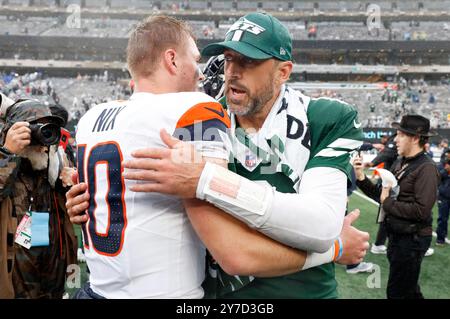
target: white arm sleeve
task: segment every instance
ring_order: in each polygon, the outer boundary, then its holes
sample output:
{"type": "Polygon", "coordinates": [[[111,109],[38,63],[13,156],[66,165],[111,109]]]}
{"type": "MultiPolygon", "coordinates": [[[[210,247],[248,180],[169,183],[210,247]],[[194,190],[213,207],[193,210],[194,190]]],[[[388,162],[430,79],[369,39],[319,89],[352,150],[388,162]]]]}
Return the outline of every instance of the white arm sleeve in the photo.
{"type": "Polygon", "coordinates": [[[221,209],[275,240],[295,248],[312,252],[324,253],[333,245],[333,241],[338,237],[342,228],[345,213],[347,197],[346,195],[347,181],[346,175],[338,169],[326,167],[313,168],[304,172],[298,194],[281,193],[276,191],[268,185],[262,185],[244,178],[225,169],[208,163],[201,177],[197,190],[197,198],[206,200],[221,209]]]}
{"type": "Polygon", "coordinates": [[[327,251],[332,246],[334,241],[339,235],[341,231],[345,214],[347,199],[347,179],[345,174],[337,169],[324,167],[310,169],[304,172],[298,194],[294,194],[275,192],[271,206],[267,213],[269,217],[260,229],[263,233],[283,243],[302,250],[322,253],[327,251]]]}

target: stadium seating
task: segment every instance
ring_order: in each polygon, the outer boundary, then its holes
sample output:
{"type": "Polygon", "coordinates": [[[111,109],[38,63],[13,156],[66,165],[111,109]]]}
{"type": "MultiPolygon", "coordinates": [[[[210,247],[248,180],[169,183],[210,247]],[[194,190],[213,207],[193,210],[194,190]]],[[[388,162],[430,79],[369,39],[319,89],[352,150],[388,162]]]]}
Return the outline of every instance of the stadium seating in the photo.
{"type": "MultiPolygon", "coordinates": [[[[270,1],[249,0],[251,1],[237,1],[237,8],[240,10],[256,10],[258,7],[258,3],[262,2],[262,8],[266,10],[276,11],[289,10],[289,2],[294,10],[312,11],[353,12],[365,12],[368,2],[358,1],[341,1],[319,0],[299,1],[284,1],[280,0],[270,1]]],[[[136,0],[84,0],[85,8],[102,8],[109,7],[115,9],[154,9],[193,10],[204,10],[208,8],[208,1],[200,0],[192,0],[176,1],[166,0],[158,1],[136,0]]],[[[442,1],[385,1],[376,1],[376,4],[384,11],[411,12],[418,11],[421,2],[423,7],[422,11],[442,11],[450,9],[450,1],[446,0],[442,1]]],[[[234,0],[221,0],[219,1],[211,1],[211,8],[217,10],[232,10],[234,0]]],[[[34,6],[41,6],[56,7],[56,0],[32,0],[34,6]]],[[[16,6],[28,6],[31,0],[8,0],[9,5],[16,6]]],[[[82,0],[66,0],[61,2],[61,6],[72,4],[81,4],[82,0]]]]}
{"type": "MultiPolygon", "coordinates": [[[[375,29],[370,32],[362,22],[356,22],[334,21],[309,23],[307,28],[305,21],[286,21],[285,23],[295,40],[393,40],[397,41],[410,40],[434,40],[441,41],[450,40],[450,22],[443,21],[429,22],[419,22],[409,21],[393,22],[391,26],[391,39],[389,35],[390,31],[381,24],[379,30],[375,29]],[[308,37],[308,29],[311,25],[317,29],[315,37],[308,37]]],[[[52,36],[59,36],[70,37],[74,36],[85,37],[103,37],[126,38],[132,28],[139,20],[115,19],[106,18],[102,19],[82,18],[80,28],[75,28],[67,25],[65,19],[38,17],[30,17],[19,20],[8,20],[6,16],[0,15],[0,35],[7,35],[52,36]]],[[[218,38],[223,39],[232,22],[227,21],[221,21],[217,29],[214,21],[190,21],[196,37],[200,39],[218,38]]]]}

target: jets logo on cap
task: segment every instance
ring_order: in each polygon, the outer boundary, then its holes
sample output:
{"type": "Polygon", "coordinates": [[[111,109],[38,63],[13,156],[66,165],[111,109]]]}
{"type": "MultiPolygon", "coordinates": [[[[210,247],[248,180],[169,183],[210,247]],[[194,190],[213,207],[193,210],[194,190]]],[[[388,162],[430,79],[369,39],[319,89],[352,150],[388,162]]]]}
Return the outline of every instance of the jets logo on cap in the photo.
{"type": "Polygon", "coordinates": [[[244,31],[250,32],[251,33],[255,35],[259,35],[261,33],[265,31],[265,28],[244,18],[243,20],[240,20],[233,24],[232,26],[227,33],[227,35],[231,32],[235,31],[231,40],[232,41],[238,41],[240,40],[242,36],[244,31]]]}

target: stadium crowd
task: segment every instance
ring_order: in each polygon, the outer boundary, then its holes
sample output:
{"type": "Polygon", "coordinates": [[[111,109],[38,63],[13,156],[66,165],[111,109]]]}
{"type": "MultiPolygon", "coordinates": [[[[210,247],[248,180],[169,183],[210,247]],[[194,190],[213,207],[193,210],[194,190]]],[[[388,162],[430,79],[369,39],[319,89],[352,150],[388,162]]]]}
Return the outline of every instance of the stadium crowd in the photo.
{"type": "MultiPolygon", "coordinates": [[[[370,31],[363,22],[341,22],[337,21],[319,22],[311,22],[303,21],[289,21],[285,23],[294,40],[340,40],[411,41],[417,40],[426,41],[441,41],[450,40],[450,23],[443,21],[426,22],[408,21],[394,22],[388,26],[382,24],[370,31]]],[[[21,35],[51,37],[59,36],[64,37],[72,37],[127,38],[130,32],[139,20],[100,18],[102,19],[84,18],[80,21],[80,25],[69,25],[65,19],[57,18],[33,17],[10,17],[0,15],[0,31],[2,35],[21,35]]],[[[223,39],[232,21],[226,20],[221,22],[209,21],[191,21],[195,36],[200,39],[223,39]]]]}
{"type": "Polygon", "coordinates": [[[357,107],[363,127],[369,127],[376,128],[389,127],[390,123],[400,120],[403,115],[411,113],[426,115],[430,118],[431,127],[436,129],[450,127],[446,117],[450,112],[450,86],[447,79],[443,79],[438,82],[430,83],[421,79],[413,79],[408,81],[400,77],[396,83],[384,84],[385,88],[378,90],[357,91],[343,90],[336,91],[330,90],[323,90],[307,92],[315,96],[327,96],[343,100],[357,107]]]}
{"type": "MultiPolygon", "coordinates": [[[[437,129],[450,127],[447,117],[450,112],[450,81],[445,78],[438,82],[425,81],[421,78],[408,80],[400,77],[396,83],[380,83],[380,90],[352,90],[348,89],[336,90],[325,90],[309,89],[304,92],[314,97],[325,96],[342,100],[357,107],[363,127],[372,128],[386,128],[391,123],[399,120],[404,114],[413,113],[430,117],[431,127],[437,129]]],[[[61,104],[68,110],[71,118],[78,118],[94,105],[103,102],[126,98],[132,94],[128,84],[130,79],[114,79],[106,73],[87,75],[80,75],[74,78],[49,77],[41,73],[33,73],[20,75],[14,72],[0,74],[0,92],[13,99],[35,97],[45,102],[61,104]]]]}

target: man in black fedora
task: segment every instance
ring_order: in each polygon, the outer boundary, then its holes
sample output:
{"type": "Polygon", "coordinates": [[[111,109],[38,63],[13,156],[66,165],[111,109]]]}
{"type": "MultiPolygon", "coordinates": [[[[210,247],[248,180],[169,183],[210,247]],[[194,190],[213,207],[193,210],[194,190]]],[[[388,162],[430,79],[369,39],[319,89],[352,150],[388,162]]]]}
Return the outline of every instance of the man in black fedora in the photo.
{"type": "Polygon", "coordinates": [[[357,186],[367,195],[377,200],[380,204],[380,209],[384,211],[389,240],[387,254],[390,265],[390,270],[387,291],[387,299],[398,299],[423,298],[418,282],[422,260],[431,243],[432,233],[432,208],[436,200],[437,188],[439,181],[439,174],[435,164],[426,154],[424,148],[430,136],[437,135],[430,131],[430,123],[427,118],[417,115],[405,115],[400,123],[394,122],[391,126],[397,130],[397,135],[395,139],[399,156],[390,169],[398,181],[398,186],[393,188],[373,184],[365,176],[360,162],[354,163],[357,180],[357,186]]]}

